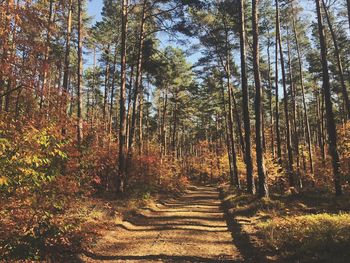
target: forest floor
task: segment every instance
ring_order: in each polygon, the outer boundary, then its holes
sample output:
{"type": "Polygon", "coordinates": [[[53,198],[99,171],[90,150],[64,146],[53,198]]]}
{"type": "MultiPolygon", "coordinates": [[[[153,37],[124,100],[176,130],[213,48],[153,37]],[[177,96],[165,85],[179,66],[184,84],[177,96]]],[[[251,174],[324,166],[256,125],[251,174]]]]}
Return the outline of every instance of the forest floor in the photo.
{"type": "Polygon", "coordinates": [[[186,190],[176,194],[165,194],[147,198],[141,201],[125,203],[126,200],[106,202],[102,199],[88,209],[89,218],[83,227],[92,238],[83,242],[81,252],[73,262],[238,262],[256,263],[309,262],[328,262],[345,263],[350,255],[348,248],[350,244],[350,198],[348,194],[336,199],[330,192],[304,192],[299,194],[275,195],[268,199],[261,199],[226,186],[218,188],[214,186],[189,186],[186,190]]]}
{"type": "Polygon", "coordinates": [[[329,191],[312,189],[297,193],[274,194],[267,198],[260,199],[224,185],[220,190],[220,195],[230,231],[232,232],[233,242],[240,250],[245,258],[254,253],[257,262],[319,263],[349,263],[350,227],[350,194],[345,194],[341,197],[337,197],[329,191]]]}
{"type": "MultiPolygon", "coordinates": [[[[191,186],[182,194],[176,197],[148,203],[144,208],[137,209],[121,217],[116,217],[113,224],[104,230],[97,241],[79,258],[84,262],[99,262],[103,261],[116,262],[150,262],[154,261],[165,262],[254,262],[251,255],[241,251],[242,247],[240,243],[232,242],[232,237],[227,225],[224,213],[220,208],[221,202],[217,188],[210,186],[191,186]]],[[[245,251],[250,248],[245,246],[245,251]]]]}

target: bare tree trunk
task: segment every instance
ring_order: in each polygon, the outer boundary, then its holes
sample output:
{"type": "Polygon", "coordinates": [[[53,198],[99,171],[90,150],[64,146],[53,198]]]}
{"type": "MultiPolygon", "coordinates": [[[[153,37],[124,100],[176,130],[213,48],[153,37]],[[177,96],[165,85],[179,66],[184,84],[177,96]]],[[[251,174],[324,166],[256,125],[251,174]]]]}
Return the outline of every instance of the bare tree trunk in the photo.
{"type": "Polygon", "coordinates": [[[230,66],[229,60],[230,61],[228,48],[227,50],[227,54],[228,54],[226,69],[227,67],[227,82],[228,102],[228,118],[229,138],[231,147],[232,155],[231,157],[233,170],[234,172],[234,176],[233,180],[234,184],[237,188],[241,188],[239,177],[237,165],[237,156],[234,138],[235,136],[233,121],[233,105],[232,107],[233,101],[233,94],[232,94],[230,77],[231,73],[230,66]]]}
{"type": "Polygon", "coordinates": [[[143,150],[143,99],[144,101],[143,92],[143,88],[140,89],[139,102],[139,148],[139,154],[141,157],[143,150]]]}
{"type": "Polygon", "coordinates": [[[346,86],[345,82],[344,75],[343,67],[340,55],[339,45],[338,44],[337,39],[332,23],[330,19],[329,12],[324,0],[322,0],[324,10],[329,29],[330,29],[332,39],[335,50],[336,60],[337,58],[337,63],[342,90],[342,93],[346,111],[347,120],[350,120],[350,106],[349,97],[346,86]]]}
{"type": "Polygon", "coordinates": [[[350,32],[350,0],[347,0],[347,6],[348,16],[349,30],[350,32]]]}
{"type": "Polygon", "coordinates": [[[245,2],[244,0],[240,0],[240,36],[241,70],[242,92],[243,98],[242,100],[244,125],[245,134],[244,132],[245,146],[245,162],[246,166],[247,188],[247,192],[253,194],[255,193],[255,186],[253,176],[253,165],[251,153],[251,136],[250,138],[251,132],[250,122],[249,105],[249,99],[248,84],[246,70],[246,57],[245,34],[245,10],[244,6],[245,2]]]}
{"type": "Polygon", "coordinates": [[[83,51],[83,30],[82,9],[82,0],[78,0],[78,59],[77,80],[77,97],[78,103],[77,112],[78,124],[77,122],[78,130],[78,146],[81,147],[81,145],[83,138],[83,126],[82,107],[83,107],[82,102],[83,102],[82,95],[82,90],[83,80],[82,76],[83,70],[83,57],[82,59],[83,51]]]}
{"type": "Polygon", "coordinates": [[[49,70],[50,63],[49,62],[50,42],[51,34],[52,14],[53,14],[53,0],[50,0],[49,5],[49,13],[47,30],[46,35],[46,42],[44,56],[44,69],[42,83],[40,98],[40,102],[39,106],[41,110],[42,109],[44,101],[44,95],[47,83],[48,74],[49,70]]]}
{"type": "MultiPolygon", "coordinates": [[[[299,145],[299,135],[297,117],[297,104],[296,100],[297,94],[297,90],[296,85],[294,85],[292,62],[290,46],[290,41],[288,37],[287,39],[288,55],[289,77],[290,85],[290,89],[292,104],[292,124],[291,133],[293,134],[292,137],[296,159],[297,168],[296,177],[296,183],[299,188],[302,188],[302,182],[300,174],[300,166],[299,145]]],[[[287,30],[287,34],[289,37],[289,27],[287,30]]]]}
{"type": "Polygon", "coordinates": [[[69,0],[68,12],[67,21],[67,30],[66,35],[65,52],[64,66],[63,83],[63,90],[65,94],[63,95],[67,96],[68,90],[69,71],[70,67],[70,55],[69,57],[70,51],[70,45],[72,26],[72,0],[69,0]]]}
{"type": "Polygon", "coordinates": [[[325,148],[324,129],[324,116],[323,112],[324,112],[323,106],[324,102],[323,95],[318,90],[314,92],[316,93],[317,110],[317,120],[319,132],[319,146],[321,150],[321,151],[323,166],[325,166],[326,157],[325,154],[325,148]]]}
{"type": "Polygon", "coordinates": [[[136,120],[137,102],[139,96],[140,90],[140,88],[142,84],[142,71],[143,57],[144,35],[145,25],[146,9],[146,5],[147,1],[145,0],[143,2],[142,13],[139,36],[138,49],[137,67],[136,70],[136,78],[134,90],[133,103],[133,107],[131,124],[130,128],[128,152],[128,156],[132,155],[134,139],[135,135],[136,120]]]}
{"type": "MultiPolygon", "coordinates": [[[[275,158],[275,152],[274,129],[274,117],[272,101],[273,95],[272,91],[273,89],[271,79],[271,66],[270,49],[271,45],[270,38],[268,38],[268,45],[267,49],[268,61],[268,74],[269,92],[269,102],[270,120],[270,124],[271,142],[271,153],[273,158],[275,158]]],[[[270,34],[269,30],[268,32],[268,36],[270,34]]]]}
{"type": "MultiPolygon", "coordinates": [[[[65,119],[67,114],[67,109],[69,94],[69,89],[70,67],[70,52],[72,24],[72,0],[69,0],[68,5],[67,26],[66,38],[65,49],[65,53],[63,75],[63,90],[62,95],[63,95],[61,108],[63,109],[63,115],[65,119]]],[[[64,123],[62,129],[62,134],[65,135],[66,133],[66,120],[64,120],[64,123]]]]}
{"type": "Polygon", "coordinates": [[[166,86],[165,93],[165,97],[163,101],[162,119],[161,120],[161,145],[162,145],[161,150],[161,154],[162,158],[165,154],[166,156],[166,136],[165,123],[167,110],[168,100],[168,93],[167,88],[166,86]]]}
{"type": "Polygon", "coordinates": [[[320,42],[322,63],[323,75],[323,89],[325,100],[326,115],[327,121],[328,138],[329,148],[329,152],[332,158],[333,174],[334,178],[335,190],[337,196],[342,195],[342,190],[340,170],[340,163],[338,151],[337,146],[337,136],[336,127],[332,105],[331,94],[330,80],[329,73],[327,55],[327,51],[325,35],[324,30],[323,19],[321,11],[320,0],[316,0],[316,9],[317,13],[319,34],[320,42]]]}
{"type": "Polygon", "coordinates": [[[313,157],[312,150],[312,146],[311,135],[310,126],[307,107],[306,103],[305,94],[304,82],[302,66],[302,62],[300,48],[298,35],[295,22],[294,9],[293,5],[293,1],[292,0],[291,4],[293,15],[292,14],[293,29],[296,47],[297,50],[299,71],[300,83],[301,88],[304,118],[306,123],[306,136],[308,147],[309,160],[310,166],[310,170],[313,175],[314,172],[313,157]]]}
{"type": "MultiPolygon", "coordinates": [[[[278,34],[276,34],[275,53],[275,89],[276,103],[275,107],[276,115],[275,119],[276,131],[276,137],[278,164],[282,165],[282,161],[281,140],[280,127],[279,120],[280,122],[279,103],[279,83],[278,58],[279,43],[278,40],[278,34]]],[[[279,19],[276,15],[276,33],[279,22],[279,19]]],[[[278,7],[276,5],[276,14],[277,12],[278,7]]]]}
{"type": "Polygon", "coordinates": [[[287,150],[288,158],[288,166],[287,173],[289,177],[289,183],[292,188],[295,184],[294,180],[293,163],[293,155],[291,141],[291,134],[289,117],[288,110],[288,94],[286,85],[286,81],[285,68],[283,52],[282,45],[280,29],[280,22],[279,9],[278,0],[276,0],[276,37],[278,42],[280,54],[281,69],[283,86],[284,102],[285,123],[286,127],[287,150]]]}
{"type": "Polygon", "coordinates": [[[122,17],[121,40],[121,74],[120,97],[120,110],[119,145],[119,175],[117,184],[117,188],[119,192],[124,192],[125,185],[124,185],[126,178],[126,144],[126,110],[125,106],[126,86],[126,39],[127,29],[128,7],[128,0],[122,0],[122,17]]]}
{"type": "Polygon", "coordinates": [[[107,108],[108,106],[108,100],[109,88],[110,70],[110,63],[109,59],[110,49],[110,45],[108,44],[106,49],[105,52],[106,58],[105,73],[104,88],[103,107],[103,115],[104,127],[106,124],[106,118],[108,110],[107,108]]]}
{"type": "Polygon", "coordinates": [[[262,144],[262,136],[261,113],[262,102],[261,100],[262,96],[261,83],[260,69],[260,65],[259,44],[259,26],[258,28],[259,20],[259,14],[258,12],[259,0],[252,0],[252,21],[253,43],[253,60],[254,74],[256,94],[255,102],[256,134],[256,153],[257,165],[259,181],[259,190],[258,192],[260,197],[269,197],[267,178],[265,168],[264,158],[262,144]]]}
{"type": "Polygon", "coordinates": [[[111,138],[112,129],[113,115],[113,109],[115,92],[116,74],[117,70],[116,66],[117,62],[117,44],[115,44],[115,48],[113,62],[112,80],[111,87],[110,107],[109,118],[109,132],[111,138]]]}

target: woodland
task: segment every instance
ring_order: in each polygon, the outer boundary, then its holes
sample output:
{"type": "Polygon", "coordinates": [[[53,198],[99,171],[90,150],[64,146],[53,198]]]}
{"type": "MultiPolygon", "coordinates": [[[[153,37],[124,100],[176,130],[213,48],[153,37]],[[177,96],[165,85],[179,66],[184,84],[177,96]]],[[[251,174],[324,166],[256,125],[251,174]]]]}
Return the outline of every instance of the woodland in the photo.
{"type": "Polygon", "coordinates": [[[350,228],[350,0],[99,0],[103,6],[100,19],[94,20],[87,8],[98,0],[0,0],[0,262],[95,262],[115,260],[121,262],[349,262],[350,228]],[[187,248],[186,243],[199,250],[187,248]]]}

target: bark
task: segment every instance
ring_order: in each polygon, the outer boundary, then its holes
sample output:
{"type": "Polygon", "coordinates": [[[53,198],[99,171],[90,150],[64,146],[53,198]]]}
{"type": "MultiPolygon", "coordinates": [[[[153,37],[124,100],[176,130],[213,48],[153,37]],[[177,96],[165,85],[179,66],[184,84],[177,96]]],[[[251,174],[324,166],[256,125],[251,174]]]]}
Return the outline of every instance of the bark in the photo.
{"type": "MultiPolygon", "coordinates": [[[[291,131],[294,148],[296,159],[297,166],[296,179],[297,186],[302,189],[302,183],[300,175],[300,167],[299,146],[299,134],[297,118],[297,101],[296,103],[297,90],[296,85],[294,85],[292,62],[290,46],[290,41],[287,37],[288,56],[289,78],[290,84],[290,88],[292,104],[292,126],[291,131]]],[[[289,27],[287,30],[287,34],[289,37],[289,27]]]]}
{"type": "Polygon", "coordinates": [[[323,19],[321,11],[320,0],[316,0],[316,7],[318,23],[319,38],[320,42],[321,53],[323,74],[323,88],[325,103],[326,114],[328,135],[329,153],[331,155],[332,161],[334,181],[335,191],[337,196],[342,195],[342,190],[340,168],[340,164],[339,155],[337,147],[337,136],[336,127],[333,110],[333,106],[331,98],[331,90],[329,73],[327,55],[327,51],[325,35],[324,30],[323,19]]]}
{"type": "MultiPolygon", "coordinates": [[[[278,60],[278,53],[279,49],[278,34],[276,34],[275,45],[275,89],[276,103],[275,107],[276,115],[275,119],[276,131],[276,136],[277,152],[278,162],[281,166],[282,164],[282,157],[281,144],[280,123],[279,102],[279,81],[278,60]]],[[[276,15],[276,33],[279,22],[279,19],[276,15]]],[[[276,5],[276,14],[277,12],[278,7],[276,5]]]]}
{"type": "Polygon", "coordinates": [[[78,59],[77,80],[77,98],[78,102],[77,109],[77,125],[78,131],[77,129],[78,146],[81,147],[82,139],[83,141],[83,123],[82,110],[83,106],[82,91],[83,80],[82,76],[83,70],[83,57],[82,59],[83,51],[83,30],[82,9],[82,0],[78,0],[78,59]]]}
{"type": "Polygon", "coordinates": [[[291,5],[293,14],[292,16],[292,20],[294,36],[297,51],[298,61],[298,66],[300,81],[301,93],[302,97],[303,109],[303,113],[306,124],[306,136],[308,147],[309,162],[310,166],[310,170],[313,175],[314,171],[313,158],[312,149],[312,144],[311,137],[310,124],[308,114],[308,110],[307,108],[305,95],[304,80],[302,67],[302,61],[300,48],[298,35],[295,22],[294,11],[293,2],[292,0],[291,5]]]}
{"type": "MultiPolygon", "coordinates": [[[[267,52],[268,58],[268,75],[269,95],[269,102],[270,120],[270,124],[271,144],[271,153],[273,158],[275,158],[275,150],[274,131],[274,121],[273,106],[272,101],[273,95],[272,90],[273,90],[271,78],[271,65],[270,48],[271,44],[270,39],[269,37],[268,42],[267,52]]],[[[268,32],[268,36],[270,34],[269,30],[268,32]]]]}
{"type": "Polygon", "coordinates": [[[167,87],[164,92],[165,94],[165,96],[163,102],[163,106],[161,124],[161,154],[162,158],[165,154],[166,156],[166,134],[165,125],[166,117],[168,102],[168,94],[167,87]]]}
{"type": "Polygon", "coordinates": [[[349,30],[350,32],[350,0],[347,0],[347,6],[348,16],[349,30]]]}
{"type": "Polygon", "coordinates": [[[330,30],[333,44],[334,45],[336,60],[337,58],[337,64],[339,73],[340,81],[342,89],[342,93],[346,112],[347,120],[350,120],[350,106],[349,97],[346,86],[345,82],[344,73],[342,62],[341,60],[339,47],[335,31],[334,30],[330,17],[329,12],[324,0],[322,0],[324,10],[328,26],[330,30]]]}
{"type": "Polygon", "coordinates": [[[260,69],[260,65],[259,58],[260,60],[259,49],[259,30],[258,26],[259,16],[258,10],[259,0],[252,0],[252,21],[253,43],[253,63],[255,84],[256,94],[255,102],[256,134],[256,157],[258,174],[259,182],[259,188],[258,192],[260,197],[267,197],[269,196],[267,180],[267,175],[266,175],[264,159],[262,143],[262,133],[261,114],[262,100],[261,102],[262,95],[261,82],[260,69]]]}
{"type": "Polygon", "coordinates": [[[143,1],[142,13],[139,36],[138,49],[137,67],[136,70],[136,78],[134,90],[133,103],[133,107],[131,123],[129,138],[129,142],[128,155],[129,157],[132,153],[133,149],[133,145],[135,138],[136,119],[137,103],[140,91],[140,88],[142,84],[142,71],[143,57],[144,35],[145,26],[146,10],[146,6],[147,0],[143,1]]]}
{"type": "Polygon", "coordinates": [[[121,13],[122,18],[121,39],[121,73],[120,96],[120,113],[119,120],[120,118],[119,129],[119,161],[118,159],[119,167],[119,175],[117,183],[117,190],[120,192],[124,192],[126,176],[126,160],[125,156],[126,148],[126,110],[125,106],[126,88],[126,36],[127,32],[128,6],[128,0],[124,0],[121,2],[122,6],[122,15],[121,13]]]}
{"type": "Polygon", "coordinates": [[[276,0],[276,36],[278,43],[280,54],[281,70],[282,76],[283,90],[284,100],[283,98],[284,106],[285,121],[286,129],[286,138],[287,148],[288,162],[288,166],[287,173],[289,177],[289,183],[292,188],[295,184],[294,180],[293,163],[293,156],[291,138],[291,134],[289,117],[288,110],[288,95],[286,83],[286,77],[285,70],[284,57],[283,53],[281,37],[280,28],[280,22],[279,9],[278,0],[276,0]]]}
{"type": "Polygon", "coordinates": [[[143,88],[140,89],[139,102],[139,148],[139,154],[141,157],[143,150],[143,99],[144,101],[143,94],[143,88]]]}
{"type": "Polygon", "coordinates": [[[316,91],[317,111],[317,119],[319,134],[319,145],[321,152],[323,166],[325,166],[325,158],[326,160],[325,152],[325,148],[324,129],[324,113],[323,115],[324,109],[324,102],[323,95],[319,93],[321,92],[316,91]]]}
{"type": "Polygon", "coordinates": [[[107,47],[105,51],[106,59],[105,71],[104,90],[103,110],[103,121],[106,122],[106,118],[108,109],[107,110],[108,104],[109,85],[110,73],[110,64],[109,57],[110,49],[110,45],[107,45],[107,47]]]}
{"type": "Polygon", "coordinates": [[[109,133],[111,137],[112,130],[113,112],[114,100],[115,92],[116,74],[117,70],[116,66],[117,62],[117,44],[115,44],[115,48],[113,62],[112,78],[111,89],[110,105],[109,120],[109,133]]]}
{"type": "Polygon", "coordinates": [[[255,186],[253,176],[253,163],[251,153],[251,136],[250,138],[251,132],[250,122],[249,105],[249,97],[247,76],[246,67],[246,57],[245,34],[245,13],[244,6],[245,2],[244,0],[240,0],[240,42],[241,64],[241,71],[242,93],[242,100],[243,114],[244,126],[245,134],[244,132],[245,150],[245,162],[246,166],[247,188],[247,192],[253,194],[255,193],[255,186]]]}
{"type": "Polygon", "coordinates": [[[241,126],[237,110],[237,106],[234,98],[233,91],[231,85],[231,79],[230,56],[230,52],[228,34],[228,30],[226,24],[226,19],[224,19],[225,38],[226,58],[226,65],[224,66],[226,74],[227,82],[228,104],[228,132],[231,149],[231,153],[232,167],[234,176],[232,179],[233,181],[233,185],[239,188],[241,187],[239,177],[237,165],[237,155],[234,138],[235,136],[233,121],[233,103],[236,110],[237,123],[240,134],[240,138],[241,142],[242,150],[244,153],[244,143],[243,136],[241,132],[241,126]]]}
{"type": "Polygon", "coordinates": [[[40,109],[42,109],[44,102],[44,95],[47,83],[47,81],[50,63],[49,62],[50,43],[51,33],[52,18],[53,12],[53,0],[50,0],[49,5],[49,13],[47,30],[46,35],[46,43],[44,55],[44,69],[42,83],[40,98],[40,102],[39,105],[40,109]]]}
{"type": "Polygon", "coordinates": [[[250,137],[251,131],[250,126],[249,103],[248,81],[247,76],[247,59],[245,41],[245,17],[244,12],[245,14],[244,8],[245,0],[240,0],[240,36],[241,58],[241,67],[242,89],[243,116],[244,126],[244,131],[245,153],[245,158],[247,178],[247,192],[253,194],[255,193],[255,187],[253,175],[253,164],[251,148],[251,142],[250,137]]]}
{"type": "Polygon", "coordinates": [[[68,8],[67,25],[66,41],[65,46],[65,54],[64,65],[63,84],[63,91],[65,92],[65,96],[67,96],[68,92],[69,69],[70,67],[70,55],[69,57],[70,51],[70,45],[72,26],[72,0],[69,0],[68,8]]]}

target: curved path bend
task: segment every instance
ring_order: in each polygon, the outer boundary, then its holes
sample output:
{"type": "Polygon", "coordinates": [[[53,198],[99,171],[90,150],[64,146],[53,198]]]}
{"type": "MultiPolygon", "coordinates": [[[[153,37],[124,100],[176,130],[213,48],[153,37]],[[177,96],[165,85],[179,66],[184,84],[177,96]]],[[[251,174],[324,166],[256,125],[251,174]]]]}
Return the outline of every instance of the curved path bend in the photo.
{"type": "Polygon", "coordinates": [[[223,213],[220,208],[219,193],[215,187],[205,186],[193,186],[188,189],[185,194],[177,198],[169,199],[139,210],[136,214],[124,221],[118,222],[116,227],[112,230],[107,231],[103,237],[97,243],[92,252],[87,254],[82,261],[87,262],[202,262],[242,262],[243,260],[238,250],[233,243],[231,234],[228,229],[223,213]]]}

